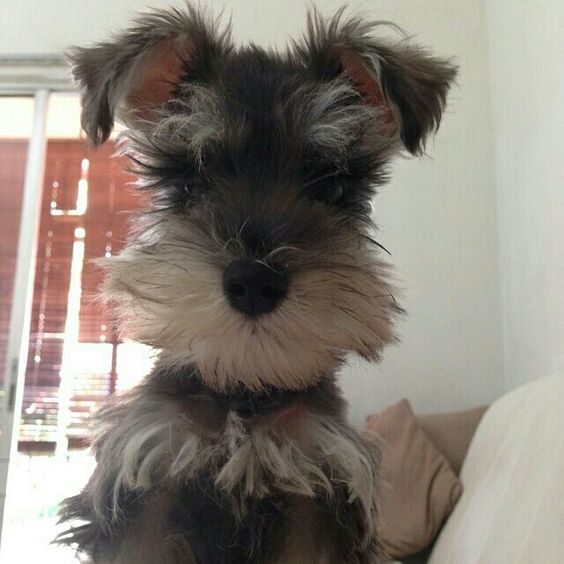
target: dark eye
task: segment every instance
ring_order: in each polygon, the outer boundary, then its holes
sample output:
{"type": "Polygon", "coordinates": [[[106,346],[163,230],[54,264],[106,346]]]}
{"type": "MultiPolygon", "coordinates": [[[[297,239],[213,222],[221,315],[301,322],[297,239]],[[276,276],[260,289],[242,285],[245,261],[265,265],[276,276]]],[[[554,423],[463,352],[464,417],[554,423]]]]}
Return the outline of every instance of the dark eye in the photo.
{"type": "Polygon", "coordinates": [[[344,194],[345,188],[345,180],[339,179],[334,181],[323,183],[313,191],[312,196],[315,200],[328,204],[336,204],[340,201],[344,194]]]}
{"type": "Polygon", "coordinates": [[[179,182],[180,186],[184,192],[188,195],[190,199],[199,199],[203,194],[205,190],[206,184],[204,179],[200,175],[196,174],[190,174],[182,177],[181,181],[179,182]]]}

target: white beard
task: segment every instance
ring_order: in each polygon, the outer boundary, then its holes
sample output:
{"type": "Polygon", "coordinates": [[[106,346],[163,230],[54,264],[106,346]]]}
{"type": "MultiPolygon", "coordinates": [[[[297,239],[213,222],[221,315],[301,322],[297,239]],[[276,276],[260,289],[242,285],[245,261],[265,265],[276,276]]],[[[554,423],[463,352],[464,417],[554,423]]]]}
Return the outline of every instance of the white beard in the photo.
{"type": "Polygon", "coordinates": [[[206,384],[220,391],[241,384],[256,391],[269,384],[282,389],[295,389],[310,385],[340,364],[347,353],[352,352],[367,358],[376,358],[385,344],[393,341],[393,317],[400,311],[395,302],[391,285],[386,280],[388,266],[375,256],[375,251],[359,239],[335,241],[333,248],[340,249],[307,254],[303,251],[280,248],[280,253],[296,252],[301,264],[292,275],[287,297],[273,312],[253,319],[247,317],[230,306],[223,292],[222,275],[226,265],[240,257],[241,247],[235,239],[224,243],[213,238],[201,244],[203,234],[178,217],[170,217],[163,221],[157,222],[120,255],[104,262],[108,274],[103,296],[116,305],[121,331],[127,337],[144,342],[161,349],[160,366],[195,364],[206,384]]]}

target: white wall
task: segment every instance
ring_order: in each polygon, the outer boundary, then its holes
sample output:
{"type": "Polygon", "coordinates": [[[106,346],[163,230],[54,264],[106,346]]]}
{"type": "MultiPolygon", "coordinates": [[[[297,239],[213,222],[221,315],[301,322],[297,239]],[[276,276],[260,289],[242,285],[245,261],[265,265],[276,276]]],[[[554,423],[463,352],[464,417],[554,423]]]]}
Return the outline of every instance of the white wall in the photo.
{"type": "MultiPolygon", "coordinates": [[[[480,2],[464,0],[383,0],[375,2],[349,2],[374,18],[393,20],[439,54],[456,58],[462,69],[440,132],[428,151],[430,156],[419,161],[400,160],[396,163],[394,179],[376,200],[376,213],[381,229],[379,240],[392,252],[409,315],[400,325],[402,344],[388,350],[380,366],[368,366],[357,363],[347,369],[343,381],[355,420],[402,397],[409,397],[418,411],[450,410],[491,401],[501,392],[501,338],[498,288],[496,212],[489,110],[486,35],[480,2]]],[[[58,52],[70,44],[83,44],[104,38],[108,32],[124,24],[136,8],[145,5],[167,5],[163,1],[107,0],[19,0],[0,3],[0,21],[9,23],[0,34],[0,54],[58,52]]],[[[212,4],[227,5],[232,14],[236,38],[280,45],[303,28],[306,1],[239,0],[212,4]]],[[[342,0],[317,0],[316,4],[329,14],[342,4],[342,0]]]]}
{"type": "Polygon", "coordinates": [[[499,199],[500,271],[503,305],[503,338],[504,384],[509,389],[531,379],[564,369],[564,66],[564,3],[560,0],[545,0],[533,3],[499,0],[485,3],[491,68],[492,110],[495,137],[496,177],[499,199]]]}

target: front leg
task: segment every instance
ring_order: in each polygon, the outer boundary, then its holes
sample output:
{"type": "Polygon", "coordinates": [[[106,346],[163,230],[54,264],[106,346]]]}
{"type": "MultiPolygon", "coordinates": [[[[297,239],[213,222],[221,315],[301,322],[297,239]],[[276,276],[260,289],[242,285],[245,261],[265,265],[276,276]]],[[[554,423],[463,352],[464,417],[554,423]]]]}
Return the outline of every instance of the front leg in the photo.
{"type": "Polygon", "coordinates": [[[383,553],[375,534],[364,535],[361,531],[367,532],[364,512],[357,503],[348,503],[346,491],[336,492],[334,498],[313,500],[304,498],[291,500],[276,539],[273,559],[268,560],[269,564],[377,564],[382,562],[383,553]]]}
{"type": "Polygon", "coordinates": [[[175,560],[176,547],[167,541],[170,521],[170,497],[174,489],[168,475],[182,446],[195,445],[201,440],[177,401],[143,384],[122,397],[114,397],[101,411],[94,422],[92,448],[97,460],[97,465],[89,481],[81,493],[64,501],[61,507],[61,522],[70,524],[70,528],[58,537],[57,542],[75,547],[79,553],[95,564],[140,564],[189,562],[189,547],[183,547],[183,559],[175,560]]]}
{"type": "Polygon", "coordinates": [[[168,391],[151,381],[112,402],[101,412],[92,446],[99,465],[81,494],[64,502],[62,521],[84,521],[61,536],[58,541],[75,545],[96,564],[148,564],[152,562],[214,564],[313,562],[332,564],[375,564],[381,554],[376,535],[376,493],[379,460],[378,453],[347,425],[341,413],[342,405],[334,386],[328,382],[308,391],[256,399],[251,402],[234,402],[205,389],[168,391]]]}

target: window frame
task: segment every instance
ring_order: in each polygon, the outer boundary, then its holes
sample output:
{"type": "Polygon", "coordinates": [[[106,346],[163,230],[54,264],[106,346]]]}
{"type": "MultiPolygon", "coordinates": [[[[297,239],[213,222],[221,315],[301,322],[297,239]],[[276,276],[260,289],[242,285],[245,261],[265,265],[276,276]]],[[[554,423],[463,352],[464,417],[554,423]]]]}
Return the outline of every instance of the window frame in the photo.
{"type": "Polygon", "coordinates": [[[0,96],[22,96],[34,98],[34,110],[32,130],[28,145],[18,241],[18,247],[13,296],[6,355],[6,365],[0,369],[4,370],[3,395],[1,399],[0,468],[0,543],[2,536],[7,485],[10,477],[10,461],[14,459],[17,451],[19,414],[22,408],[29,332],[35,275],[35,268],[47,140],[46,135],[47,112],[50,95],[55,92],[77,92],[72,84],[66,63],[61,55],[49,55],[0,57],[0,96]]]}

